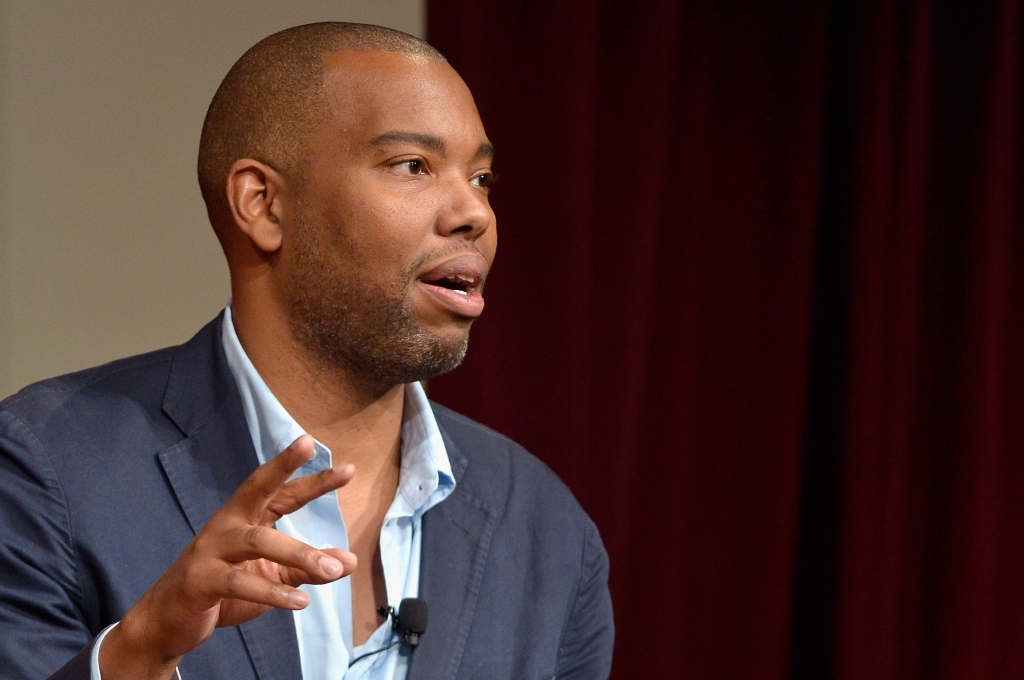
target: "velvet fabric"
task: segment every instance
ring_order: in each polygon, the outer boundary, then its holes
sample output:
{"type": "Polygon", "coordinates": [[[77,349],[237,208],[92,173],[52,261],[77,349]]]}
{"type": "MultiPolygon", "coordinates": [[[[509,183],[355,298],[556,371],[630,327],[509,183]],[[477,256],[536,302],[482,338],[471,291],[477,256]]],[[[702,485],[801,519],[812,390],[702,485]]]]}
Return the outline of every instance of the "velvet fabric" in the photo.
{"type": "Polygon", "coordinates": [[[427,36],[469,83],[497,152],[494,204],[499,220],[499,255],[464,367],[430,384],[432,397],[513,437],[556,469],[594,519],[609,550],[617,632],[613,677],[768,678],[1003,678],[1024,676],[1024,500],[1024,351],[1024,302],[1021,127],[1023,18],[1021,0],[968,3],[910,2],[482,2],[430,0],[427,36]]]}

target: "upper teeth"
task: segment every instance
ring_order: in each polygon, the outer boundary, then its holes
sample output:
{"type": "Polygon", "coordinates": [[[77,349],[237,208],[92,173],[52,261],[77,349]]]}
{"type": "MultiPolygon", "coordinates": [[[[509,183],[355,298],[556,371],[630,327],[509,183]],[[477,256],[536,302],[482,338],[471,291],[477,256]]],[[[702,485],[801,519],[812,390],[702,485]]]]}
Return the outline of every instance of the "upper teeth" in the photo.
{"type": "Polygon", "coordinates": [[[472,282],[474,277],[461,275],[459,274],[456,274],[448,277],[448,278],[453,279],[458,279],[467,282],[472,282]]]}

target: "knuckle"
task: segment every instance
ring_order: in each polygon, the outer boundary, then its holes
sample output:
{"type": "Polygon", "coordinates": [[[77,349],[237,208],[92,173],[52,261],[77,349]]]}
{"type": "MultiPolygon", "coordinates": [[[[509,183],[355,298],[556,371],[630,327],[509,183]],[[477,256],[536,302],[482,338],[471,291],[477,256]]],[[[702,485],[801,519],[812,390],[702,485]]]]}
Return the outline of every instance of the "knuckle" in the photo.
{"type": "Polygon", "coordinates": [[[316,566],[316,557],[314,551],[303,545],[299,545],[294,548],[293,553],[293,559],[295,564],[299,565],[316,566]]]}
{"type": "Polygon", "coordinates": [[[261,481],[260,469],[257,469],[254,473],[247,478],[240,487],[239,490],[244,497],[264,497],[268,494],[261,481]]]}
{"type": "Polygon", "coordinates": [[[289,490],[281,489],[270,501],[268,505],[268,509],[277,512],[293,507],[296,499],[296,495],[293,490],[289,490]]]}
{"type": "Polygon", "coordinates": [[[193,539],[186,548],[185,553],[193,557],[197,557],[208,553],[211,538],[212,528],[207,524],[193,539]]]}
{"type": "Polygon", "coordinates": [[[268,584],[267,589],[267,594],[269,598],[276,599],[282,602],[288,602],[289,598],[289,591],[285,586],[277,584],[268,584]]]}
{"type": "Polygon", "coordinates": [[[256,477],[257,472],[255,472],[245,479],[236,493],[243,495],[250,495],[258,489],[258,485],[256,477]]]}
{"type": "Polygon", "coordinates": [[[265,542],[265,527],[261,526],[253,526],[246,529],[243,534],[243,539],[246,546],[254,551],[258,551],[265,542]]]}
{"type": "Polygon", "coordinates": [[[224,589],[226,594],[233,597],[238,597],[242,591],[247,578],[243,571],[236,569],[229,569],[224,580],[224,589]]]}
{"type": "Polygon", "coordinates": [[[204,566],[201,560],[188,560],[183,566],[183,579],[188,585],[203,584],[204,566]]]}

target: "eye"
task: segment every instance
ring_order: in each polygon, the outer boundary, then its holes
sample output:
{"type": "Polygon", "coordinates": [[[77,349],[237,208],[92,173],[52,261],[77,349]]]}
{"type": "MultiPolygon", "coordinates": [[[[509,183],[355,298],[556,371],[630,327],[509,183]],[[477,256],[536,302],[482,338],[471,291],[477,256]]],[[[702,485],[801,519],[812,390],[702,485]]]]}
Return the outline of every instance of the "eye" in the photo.
{"type": "Polygon", "coordinates": [[[425,160],[421,158],[407,158],[403,160],[396,160],[388,162],[385,167],[388,172],[396,174],[403,177],[414,177],[424,175],[429,173],[429,168],[425,160]]]}
{"type": "Polygon", "coordinates": [[[424,169],[424,165],[422,161],[418,159],[414,159],[412,160],[404,161],[398,166],[412,175],[417,175],[422,173],[424,169]]]}
{"type": "Polygon", "coordinates": [[[471,184],[488,191],[493,183],[497,181],[497,176],[491,172],[485,172],[470,179],[471,184]]]}

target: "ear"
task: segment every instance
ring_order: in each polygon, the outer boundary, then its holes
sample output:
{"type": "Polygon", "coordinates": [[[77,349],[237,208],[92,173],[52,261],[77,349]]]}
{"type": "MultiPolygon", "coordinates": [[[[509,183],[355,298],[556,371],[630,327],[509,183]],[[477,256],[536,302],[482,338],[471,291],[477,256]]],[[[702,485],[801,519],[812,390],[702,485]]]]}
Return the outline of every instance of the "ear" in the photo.
{"type": "Polygon", "coordinates": [[[246,235],[257,249],[267,254],[275,252],[281,247],[283,237],[281,225],[281,218],[283,211],[283,196],[286,185],[283,176],[268,165],[252,159],[240,159],[233,164],[227,175],[227,198],[235,226],[246,235]]]}

